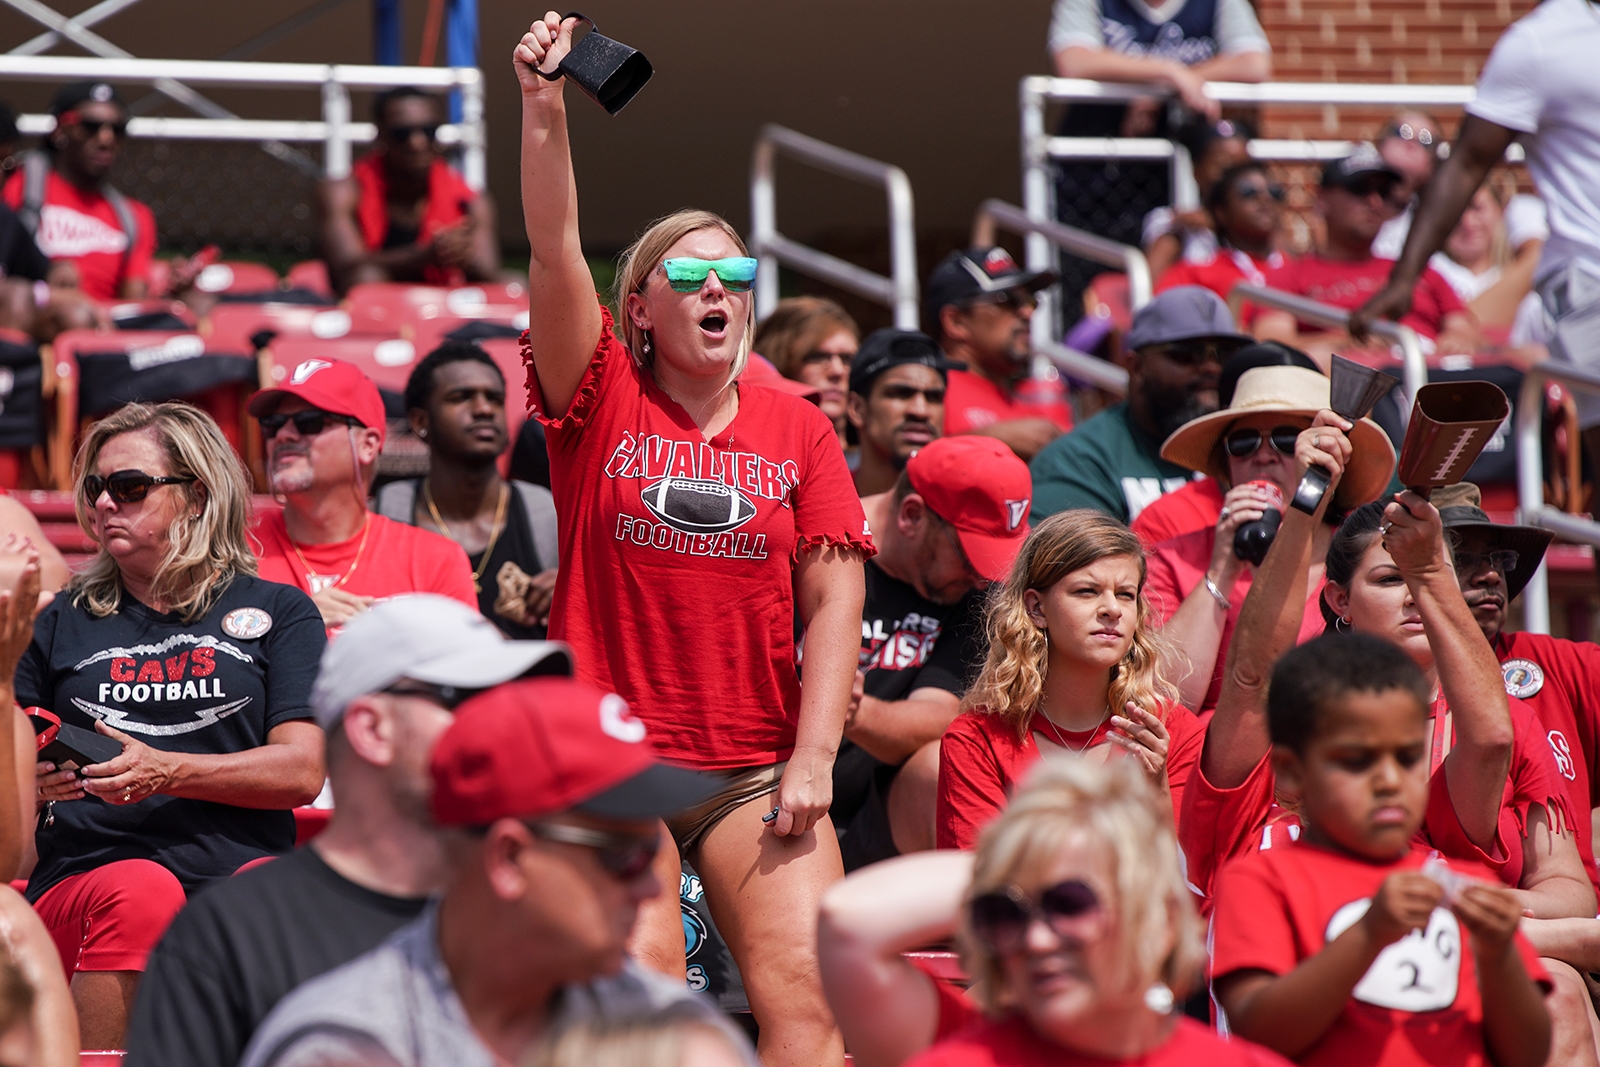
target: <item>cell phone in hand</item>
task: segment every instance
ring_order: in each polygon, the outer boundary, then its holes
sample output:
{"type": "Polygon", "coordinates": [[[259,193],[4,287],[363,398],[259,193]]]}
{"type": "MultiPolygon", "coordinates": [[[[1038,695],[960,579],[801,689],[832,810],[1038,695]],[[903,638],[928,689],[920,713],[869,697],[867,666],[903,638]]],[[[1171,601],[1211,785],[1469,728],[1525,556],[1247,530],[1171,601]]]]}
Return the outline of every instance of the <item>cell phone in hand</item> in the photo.
{"type": "Polygon", "coordinates": [[[70,724],[63,723],[52,713],[40,708],[27,708],[26,712],[35,729],[38,748],[36,761],[54,763],[58,770],[80,771],[84,767],[106,762],[121,754],[122,746],[116,740],[70,724]]]}

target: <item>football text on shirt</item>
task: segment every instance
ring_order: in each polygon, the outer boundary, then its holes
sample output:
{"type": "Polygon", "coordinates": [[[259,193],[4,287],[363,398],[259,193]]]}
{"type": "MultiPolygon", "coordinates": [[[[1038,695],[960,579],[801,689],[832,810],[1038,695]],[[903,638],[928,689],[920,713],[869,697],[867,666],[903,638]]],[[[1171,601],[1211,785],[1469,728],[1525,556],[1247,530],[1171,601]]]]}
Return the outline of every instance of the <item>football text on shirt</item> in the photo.
{"type": "Polygon", "coordinates": [[[925,665],[933,651],[941,632],[941,621],[937,618],[912,612],[903,619],[893,624],[892,630],[886,633],[882,619],[862,621],[862,646],[859,657],[859,668],[863,670],[878,668],[891,671],[908,669],[925,665]]]}

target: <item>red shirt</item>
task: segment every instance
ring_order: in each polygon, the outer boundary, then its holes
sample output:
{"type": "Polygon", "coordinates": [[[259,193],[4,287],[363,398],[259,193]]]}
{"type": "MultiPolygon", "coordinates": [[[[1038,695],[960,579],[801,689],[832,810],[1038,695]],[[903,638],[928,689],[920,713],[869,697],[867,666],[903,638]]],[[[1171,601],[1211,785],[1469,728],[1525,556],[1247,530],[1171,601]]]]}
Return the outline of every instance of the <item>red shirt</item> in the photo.
{"type": "MultiPolygon", "coordinates": [[[[1147,554],[1147,574],[1145,593],[1154,618],[1164,625],[1194,590],[1202,584],[1210,564],[1216,541],[1216,526],[1211,525],[1161,543],[1147,554]]],[[[1251,567],[1242,567],[1232,590],[1223,591],[1231,606],[1226,615],[1210,685],[1200,708],[1201,712],[1215,708],[1220,692],[1228,647],[1253,579],[1251,567]]],[[[1311,591],[1305,606],[1297,643],[1303,643],[1321,634],[1326,629],[1320,606],[1323,582],[1319,581],[1311,591]]]]}
{"type": "Polygon", "coordinates": [[[383,598],[406,593],[434,593],[455,599],[477,609],[478,604],[467,556],[457,543],[436,533],[368,513],[368,530],[342,542],[298,546],[290,541],[282,511],[263,512],[252,532],[259,545],[260,576],[266,580],[292,585],[312,594],[334,585],[354,595],[383,598]]]}
{"type": "MultiPolygon", "coordinates": [[[[1414,933],[1386,947],[1368,969],[1342,1011],[1316,1044],[1296,1061],[1304,1067],[1343,1067],[1353,1064],[1375,1067],[1487,1067],[1489,1062],[1482,1030],[1483,1013],[1469,936],[1450,909],[1436,906],[1424,934],[1414,933]]],[[[1261,970],[1277,976],[1288,974],[1361,918],[1385,878],[1394,871],[1420,869],[1430,853],[1420,848],[1391,863],[1370,862],[1303,843],[1238,859],[1221,873],[1212,925],[1214,980],[1242,970],[1261,970]]],[[[1551,981],[1533,949],[1519,933],[1514,942],[1528,974],[1548,991],[1551,981]]],[[[1489,880],[1488,870],[1453,860],[1450,866],[1460,873],[1489,880]]]]}
{"type": "Polygon", "coordinates": [[[1196,285],[1210,289],[1224,299],[1228,299],[1234,286],[1241,282],[1259,285],[1266,284],[1266,273],[1285,264],[1285,257],[1277,251],[1264,258],[1259,258],[1237,249],[1221,249],[1206,263],[1196,263],[1181,259],[1161,274],[1156,286],[1157,293],[1179,286],[1196,285]]]}
{"type": "MultiPolygon", "coordinates": [[[[1313,251],[1267,272],[1267,285],[1353,312],[1388,282],[1395,260],[1373,256],[1359,263],[1324,258],[1313,251]]],[[[1438,337],[1446,315],[1466,308],[1444,277],[1431,267],[1426,267],[1411,294],[1411,309],[1400,321],[1425,337],[1438,337]]],[[[1322,333],[1321,327],[1299,322],[1296,327],[1303,333],[1322,333]]],[[[1255,308],[1251,317],[1261,314],[1261,308],[1255,308]]]]}
{"type": "MultiPolygon", "coordinates": [[[[50,260],[69,260],[76,263],[83,293],[98,301],[122,300],[122,284],[129,279],[147,279],[157,240],[156,222],[152,211],[143,203],[126,197],[138,229],[130,252],[128,237],[110,202],[98,191],[80,189],[52,169],[47,177],[36,242],[41,250],[50,260]]],[[[19,167],[4,187],[3,198],[14,209],[21,205],[26,188],[23,169],[19,167]]]]}
{"type": "Polygon", "coordinates": [[[1212,477],[1204,477],[1187,483],[1181,488],[1161,495],[1143,509],[1130,525],[1148,551],[1168,539],[1199,530],[1215,527],[1224,501],[1224,492],[1220,483],[1212,477]]]}
{"type": "MultiPolygon", "coordinates": [[[[739,389],[739,410],[729,427],[708,443],[688,415],[636,363],[613,333],[610,313],[602,308],[603,326],[595,353],[565,416],[546,419],[562,563],[554,595],[549,635],[574,647],[577,677],[622,695],[647,725],[656,750],[673,762],[711,770],[768,765],[787,758],[795,743],[800,697],[794,630],[794,559],[802,549],[829,543],[875,553],[832,422],[807,400],[768,388],[739,389]]],[[[540,397],[530,362],[530,401],[540,397]]]]}
{"type": "MultiPolygon", "coordinates": [[[[415,244],[427,244],[436,233],[458,222],[467,216],[470,205],[479,196],[458,173],[442,159],[436,159],[429,171],[429,188],[423,213],[419,221],[415,244]]],[[[381,153],[373,152],[358,161],[350,172],[360,191],[357,214],[364,244],[370,252],[385,248],[390,222],[387,180],[381,153]]],[[[429,263],[423,269],[424,282],[431,285],[460,286],[466,281],[464,272],[459,268],[429,263]]]]}
{"type": "Polygon", "coordinates": [[[1530,707],[1544,729],[1560,779],[1565,783],[1577,842],[1591,881],[1600,889],[1600,877],[1593,854],[1591,810],[1600,804],[1600,671],[1600,646],[1525,632],[1501,633],[1494,643],[1506,683],[1507,692],[1530,707]]]}
{"type": "MultiPolygon", "coordinates": [[[[1571,821],[1560,776],[1546,746],[1538,743],[1544,732],[1530,709],[1514,698],[1508,700],[1514,733],[1512,759],[1502,803],[1493,857],[1472,843],[1460,825],[1443,774],[1432,773],[1427,810],[1414,842],[1436,849],[1451,858],[1474,862],[1493,871],[1503,883],[1516,888],[1523,874],[1523,838],[1529,806],[1543,804],[1558,829],[1571,821]]],[[[1217,871],[1230,860],[1257,851],[1267,851],[1299,838],[1299,816],[1277,805],[1274,795],[1275,782],[1268,752],[1239,786],[1224,790],[1210,784],[1197,761],[1187,783],[1178,834],[1190,886],[1205,900],[1212,891],[1217,871]]],[[[1446,707],[1442,697],[1434,705],[1435,716],[1446,707]]]]}
{"type": "Polygon", "coordinates": [[[1112,1060],[1076,1052],[1039,1037],[1022,1017],[1014,1016],[1000,1021],[984,1023],[938,1043],[905,1063],[905,1067],[1119,1067],[1288,1067],[1288,1061],[1259,1046],[1240,1040],[1225,1040],[1194,1020],[1180,1016],[1170,1037],[1160,1046],[1134,1058],[1112,1060]]]}
{"type": "MultiPolygon", "coordinates": [[[[980,831],[1005,808],[1016,786],[1042,754],[1032,735],[1036,729],[1047,737],[1054,737],[1046,723],[1037,720],[1030,724],[1029,737],[1019,740],[1013,725],[979,707],[965,712],[953,721],[942,737],[936,809],[937,848],[946,849],[974,849],[980,831]]],[[[1175,815],[1182,809],[1184,787],[1199,756],[1205,733],[1202,723],[1186,707],[1171,705],[1157,712],[1171,733],[1167,766],[1168,781],[1175,815]]],[[[1059,739],[1076,753],[1108,744],[1109,718],[1090,732],[1060,731],[1059,739]]]]}
{"type": "Polygon", "coordinates": [[[1070,407],[1060,398],[1046,403],[1035,402],[1004,391],[993,382],[969,371],[949,371],[946,394],[944,434],[954,435],[980,430],[997,423],[1026,418],[1047,418],[1065,431],[1072,429],[1073,423],[1070,407]]]}

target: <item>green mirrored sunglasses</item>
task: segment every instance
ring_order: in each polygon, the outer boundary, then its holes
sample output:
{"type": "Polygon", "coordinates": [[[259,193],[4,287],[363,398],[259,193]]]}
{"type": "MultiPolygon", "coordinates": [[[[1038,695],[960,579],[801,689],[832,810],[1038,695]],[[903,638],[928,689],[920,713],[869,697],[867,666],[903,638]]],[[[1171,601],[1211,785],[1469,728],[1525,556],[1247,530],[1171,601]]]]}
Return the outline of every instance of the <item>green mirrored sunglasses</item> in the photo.
{"type": "Polygon", "coordinates": [[[672,290],[682,293],[696,292],[703,286],[709,274],[715,272],[723,287],[732,292],[746,292],[751,289],[756,275],[757,260],[750,257],[733,257],[715,260],[682,257],[665,259],[662,264],[672,290]]]}

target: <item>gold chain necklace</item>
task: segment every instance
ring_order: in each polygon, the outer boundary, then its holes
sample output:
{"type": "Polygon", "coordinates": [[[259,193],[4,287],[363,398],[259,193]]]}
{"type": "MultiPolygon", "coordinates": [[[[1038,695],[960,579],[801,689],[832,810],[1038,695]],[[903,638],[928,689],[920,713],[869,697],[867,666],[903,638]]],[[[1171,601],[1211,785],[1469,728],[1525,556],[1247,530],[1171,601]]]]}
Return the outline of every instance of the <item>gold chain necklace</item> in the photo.
{"type": "MultiPolygon", "coordinates": [[[[480,580],[488,565],[494,548],[503,529],[509,494],[509,484],[502,481],[490,536],[478,566],[471,574],[475,591],[481,592],[480,580]]],[[[437,527],[444,535],[460,543],[450,530],[437,508],[431,493],[431,479],[425,477],[423,485],[424,499],[431,516],[437,527]]]]}
{"type": "MultiPolygon", "coordinates": [[[[324,588],[343,586],[348,579],[354,574],[361,560],[370,530],[370,514],[364,519],[362,536],[353,562],[348,570],[336,581],[324,588]]],[[[313,572],[299,546],[286,531],[286,538],[301,563],[305,572],[308,592],[317,592],[311,589],[313,572]]]]}

